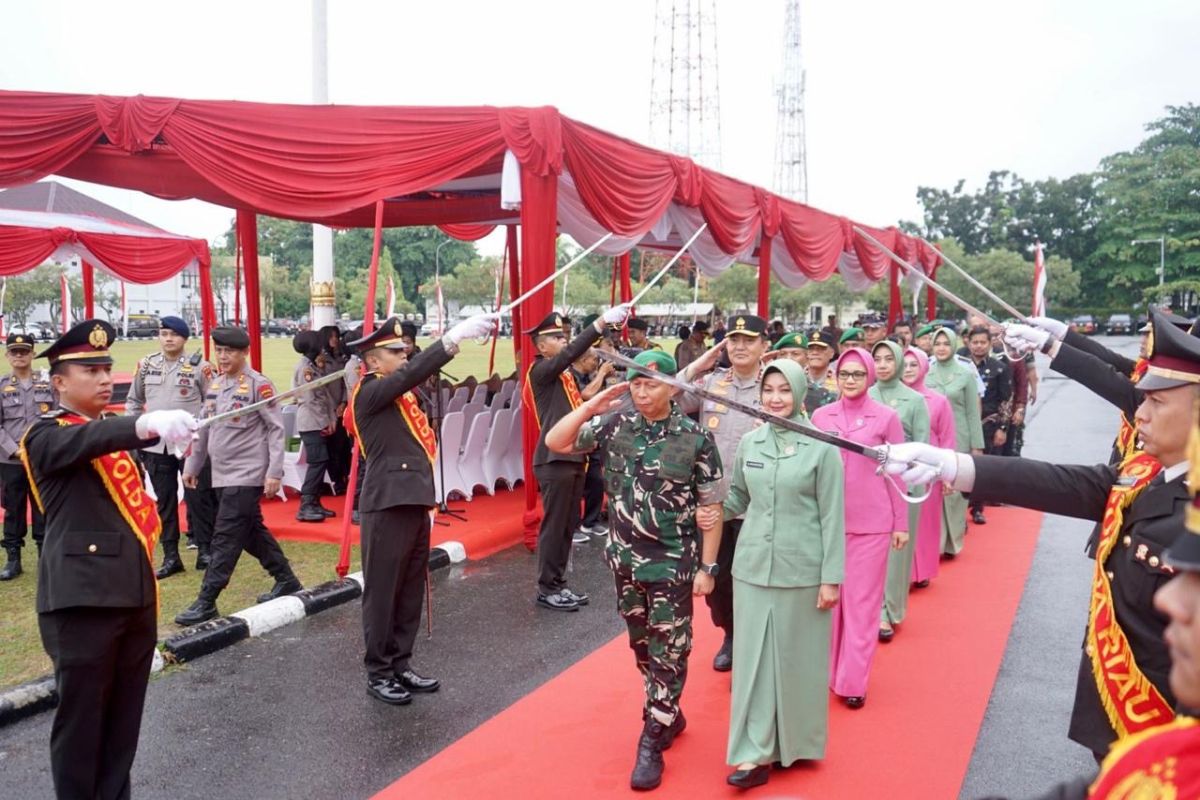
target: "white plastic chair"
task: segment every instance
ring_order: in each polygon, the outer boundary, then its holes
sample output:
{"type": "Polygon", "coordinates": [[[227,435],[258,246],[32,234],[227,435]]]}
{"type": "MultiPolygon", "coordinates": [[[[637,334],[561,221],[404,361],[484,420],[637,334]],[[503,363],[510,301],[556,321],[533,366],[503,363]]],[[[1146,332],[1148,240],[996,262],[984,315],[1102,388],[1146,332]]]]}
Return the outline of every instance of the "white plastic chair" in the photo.
{"type": "Polygon", "coordinates": [[[509,436],[505,461],[505,478],[511,488],[519,481],[523,481],[524,477],[523,421],[521,411],[517,408],[514,413],[509,436]]]}
{"type": "MultiPolygon", "coordinates": [[[[464,431],[470,431],[474,418],[487,410],[485,405],[473,401],[466,404],[461,410],[464,417],[463,425],[464,431]]],[[[464,445],[465,447],[466,437],[464,437],[464,445]]]]}
{"type": "Polygon", "coordinates": [[[493,487],[493,492],[498,481],[503,481],[508,489],[513,487],[505,464],[510,446],[513,421],[513,410],[504,408],[500,408],[493,413],[491,429],[483,455],[482,468],[486,485],[493,487]]]}
{"type": "Polygon", "coordinates": [[[495,484],[487,481],[484,466],[484,455],[487,444],[492,421],[491,412],[482,408],[474,417],[471,423],[459,461],[459,473],[468,492],[467,496],[470,500],[476,486],[482,486],[489,495],[495,495],[495,484]]]}
{"type": "Polygon", "coordinates": [[[435,489],[438,497],[447,497],[456,492],[470,499],[470,487],[465,487],[463,479],[459,472],[459,456],[463,435],[463,416],[461,412],[452,412],[445,415],[442,423],[441,446],[433,466],[435,489]],[[445,482],[443,496],[443,473],[445,482]]]}

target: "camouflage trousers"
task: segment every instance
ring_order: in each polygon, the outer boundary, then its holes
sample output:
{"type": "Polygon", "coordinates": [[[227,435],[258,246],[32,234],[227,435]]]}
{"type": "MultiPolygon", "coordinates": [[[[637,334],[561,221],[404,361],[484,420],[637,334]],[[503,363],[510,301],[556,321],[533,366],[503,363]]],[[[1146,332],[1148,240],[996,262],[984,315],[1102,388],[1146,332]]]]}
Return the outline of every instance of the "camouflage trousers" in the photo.
{"type": "Polygon", "coordinates": [[[615,578],[619,613],[627,626],[631,648],[644,682],[646,698],[644,713],[665,725],[671,725],[679,711],[680,699],[686,678],[688,658],[692,645],[692,619],[693,603],[691,582],[671,583],[663,582],[643,583],[616,573],[615,578]]]}

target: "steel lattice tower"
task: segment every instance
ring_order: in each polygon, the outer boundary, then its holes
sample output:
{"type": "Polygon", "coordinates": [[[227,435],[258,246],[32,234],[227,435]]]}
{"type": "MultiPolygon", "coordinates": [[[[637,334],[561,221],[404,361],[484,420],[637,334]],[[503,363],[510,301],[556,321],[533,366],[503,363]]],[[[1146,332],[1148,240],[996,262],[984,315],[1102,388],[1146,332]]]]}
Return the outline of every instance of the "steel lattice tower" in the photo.
{"type": "Polygon", "coordinates": [[[721,167],[719,79],[715,0],[656,0],[650,100],[650,139],[655,146],[690,157],[702,165],[716,169],[721,167]]]}
{"type": "Polygon", "coordinates": [[[777,84],[776,163],[775,189],[781,196],[807,203],[808,190],[806,155],[805,104],[805,72],[803,67],[801,45],[800,0],[787,0],[784,30],[782,75],[777,84]]]}

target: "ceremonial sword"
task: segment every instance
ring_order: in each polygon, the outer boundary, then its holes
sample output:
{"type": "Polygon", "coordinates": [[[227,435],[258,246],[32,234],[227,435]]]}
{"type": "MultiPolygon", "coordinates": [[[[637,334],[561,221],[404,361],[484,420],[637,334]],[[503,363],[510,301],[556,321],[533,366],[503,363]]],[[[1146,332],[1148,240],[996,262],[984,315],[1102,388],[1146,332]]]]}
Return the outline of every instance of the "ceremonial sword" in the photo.
{"type": "Polygon", "coordinates": [[[213,415],[200,420],[197,430],[225,420],[235,418],[275,404],[281,401],[308,391],[315,389],[343,378],[347,372],[344,368],[312,381],[302,384],[289,390],[239,408],[213,415]]]}
{"type": "Polygon", "coordinates": [[[681,257],[707,227],[707,223],[702,223],[701,225],[682,247],[669,261],[628,303],[628,305],[635,305],[669,270],[681,257]]]}
{"type": "MultiPolygon", "coordinates": [[[[1009,313],[1024,323],[1028,324],[1028,318],[972,276],[968,272],[939,250],[939,255],[942,260],[954,269],[973,286],[992,300],[1009,313]]],[[[927,246],[934,247],[927,240],[921,239],[927,246]]]]}
{"type": "Polygon", "coordinates": [[[498,310],[495,314],[502,316],[521,304],[538,292],[542,288],[553,281],[579,263],[607,240],[613,236],[613,232],[608,232],[596,242],[578,254],[562,267],[536,284],[530,289],[498,310]]]}
{"type": "MultiPolygon", "coordinates": [[[[888,463],[890,447],[887,443],[878,447],[861,444],[802,423],[735,400],[671,376],[649,369],[618,353],[601,350],[595,350],[599,356],[636,373],[636,377],[647,377],[696,396],[707,399],[747,415],[873,460],[878,466],[877,474],[883,474],[883,468],[888,463]]],[[[905,501],[915,505],[922,502],[931,494],[928,489],[923,495],[913,496],[900,492],[905,501]]],[[[931,465],[924,462],[910,462],[910,467],[917,463],[936,469],[936,465],[931,465]]]]}

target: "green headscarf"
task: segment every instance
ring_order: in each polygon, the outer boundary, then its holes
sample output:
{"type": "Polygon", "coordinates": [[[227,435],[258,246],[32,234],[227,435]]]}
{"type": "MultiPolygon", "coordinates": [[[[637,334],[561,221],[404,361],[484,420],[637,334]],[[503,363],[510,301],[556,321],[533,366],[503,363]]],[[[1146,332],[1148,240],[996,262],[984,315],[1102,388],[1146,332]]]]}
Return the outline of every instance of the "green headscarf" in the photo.
{"type": "Polygon", "coordinates": [[[772,372],[778,372],[783,375],[788,382],[792,391],[794,404],[790,418],[794,420],[807,420],[803,404],[807,390],[808,380],[804,369],[796,362],[786,359],[779,359],[771,362],[763,372],[763,379],[772,372]]]}
{"type": "Polygon", "coordinates": [[[933,350],[939,336],[944,335],[948,338],[951,354],[945,361],[940,360],[931,353],[930,366],[927,376],[927,381],[943,390],[953,379],[954,375],[961,371],[965,371],[965,367],[956,359],[955,355],[960,346],[960,341],[956,332],[950,327],[943,326],[937,328],[933,333],[931,351],[933,350]]]}
{"type": "Polygon", "coordinates": [[[885,339],[876,344],[872,349],[872,356],[880,347],[887,347],[891,352],[895,360],[895,370],[891,379],[883,380],[876,371],[876,381],[868,390],[868,395],[879,402],[894,409],[898,414],[904,427],[906,438],[910,441],[928,441],[929,429],[928,411],[923,396],[902,382],[903,364],[903,347],[895,342],[885,339]]]}

